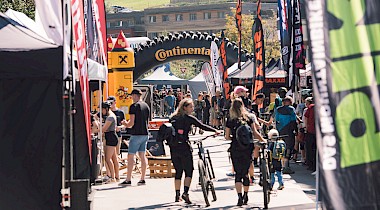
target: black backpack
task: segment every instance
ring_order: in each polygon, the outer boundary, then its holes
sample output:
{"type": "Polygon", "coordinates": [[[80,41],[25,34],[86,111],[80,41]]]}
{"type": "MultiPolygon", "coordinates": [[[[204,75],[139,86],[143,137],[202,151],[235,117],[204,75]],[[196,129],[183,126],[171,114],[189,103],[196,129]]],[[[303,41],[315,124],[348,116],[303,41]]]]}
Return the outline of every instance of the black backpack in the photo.
{"type": "Polygon", "coordinates": [[[253,133],[251,127],[246,120],[244,120],[240,119],[237,128],[236,126],[236,131],[235,138],[237,142],[237,149],[240,150],[246,150],[250,148],[250,143],[253,142],[253,138],[252,135],[253,133]]]}
{"type": "Polygon", "coordinates": [[[172,124],[170,123],[165,123],[160,126],[160,127],[157,134],[157,141],[160,142],[166,141],[166,144],[169,145],[173,144],[175,137],[175,130],[172,124]]]}

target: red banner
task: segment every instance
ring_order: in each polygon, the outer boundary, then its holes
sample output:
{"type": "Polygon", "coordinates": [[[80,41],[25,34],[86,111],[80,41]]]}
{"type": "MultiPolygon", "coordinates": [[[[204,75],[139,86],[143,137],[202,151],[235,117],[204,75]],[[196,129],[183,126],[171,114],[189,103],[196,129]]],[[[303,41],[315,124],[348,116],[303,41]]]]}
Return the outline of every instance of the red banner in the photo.
{"type": "Polygon", "coordinates": [[[107,60],[106,58],[107,46],[104,44],[107,43],[106,36],[106,30],[105,11],[104,0],[94,0],[93,3],[93,10],[94,12],[97,29],[99,42],[99,46],[102,59],[103,59],[103,63],[106,64],[107,60]]]}
{"type": "Polygon", "coordinates": [[[75,45],[77,53],[77,59],[80,82],[82,97],[84,112],[85,121],[87,134],[88,143],[90,159],[91,162],[91,149],[90,120],[89,87],[87,69],[86,41],[85,34],[84,13],[83,8],[83,4],[81,0],[71,0],[72,21],[74,40],[75,45]]]}
{"type": "Polygon", "coordinates": [[[236,18],[236,23],[238,31],[238,69],[241,69],[241,50],[242,34],[241,35],[242,27],[242,4],[241,0],[238,0],[237,2],[236,9],[235,20],[236,18]]]}

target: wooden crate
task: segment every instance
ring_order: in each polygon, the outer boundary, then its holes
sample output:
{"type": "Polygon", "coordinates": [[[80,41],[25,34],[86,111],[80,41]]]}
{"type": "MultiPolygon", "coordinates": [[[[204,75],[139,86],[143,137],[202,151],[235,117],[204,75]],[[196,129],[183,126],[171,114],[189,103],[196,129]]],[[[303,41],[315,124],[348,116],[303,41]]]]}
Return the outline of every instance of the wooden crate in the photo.
{"type": "Polygon", "coordinates": [[[150,177],[153,178],[167,178],[174,177],[175,175],[175,171],[170,157],[158,157],[150,156],[152,157],[148,157],[148,162],[150,173],[150,177]]]}

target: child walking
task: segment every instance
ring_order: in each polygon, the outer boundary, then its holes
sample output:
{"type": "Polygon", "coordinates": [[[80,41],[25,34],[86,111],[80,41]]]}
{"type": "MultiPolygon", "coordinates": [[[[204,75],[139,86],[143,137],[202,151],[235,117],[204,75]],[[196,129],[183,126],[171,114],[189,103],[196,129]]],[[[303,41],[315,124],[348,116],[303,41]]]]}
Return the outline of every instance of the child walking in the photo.
{"type": "Polygon", "coordinates": [[[270,172],[271,174],[271,189],[272,191],[275,181],[275,176],[276,174],[279,184],[279,188],[278,186],[277,190],[282,190],[284,187],[283,179],[282,174],[282,159],[285,152],[285,150],[286,146],[284,141],[280,139],[276,138],[279,136],[279,132],[277,130],[273,129],[269,131],[268,136],[273,142],[269,145],[269,151],[270,149],[272,155],[271,162],[270,172]]]}

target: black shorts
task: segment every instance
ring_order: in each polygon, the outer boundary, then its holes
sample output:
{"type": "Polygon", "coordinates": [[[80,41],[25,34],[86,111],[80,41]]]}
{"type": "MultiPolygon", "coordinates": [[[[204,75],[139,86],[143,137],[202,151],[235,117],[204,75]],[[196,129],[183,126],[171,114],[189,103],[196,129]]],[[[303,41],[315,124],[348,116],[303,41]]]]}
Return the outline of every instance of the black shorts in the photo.
{"type": "Polygon", "coordinates": [[[106,146],[117,146],[118,142],[118,137],[115,131],[110,131],[112,132],[105,132],[106,146]]]}

